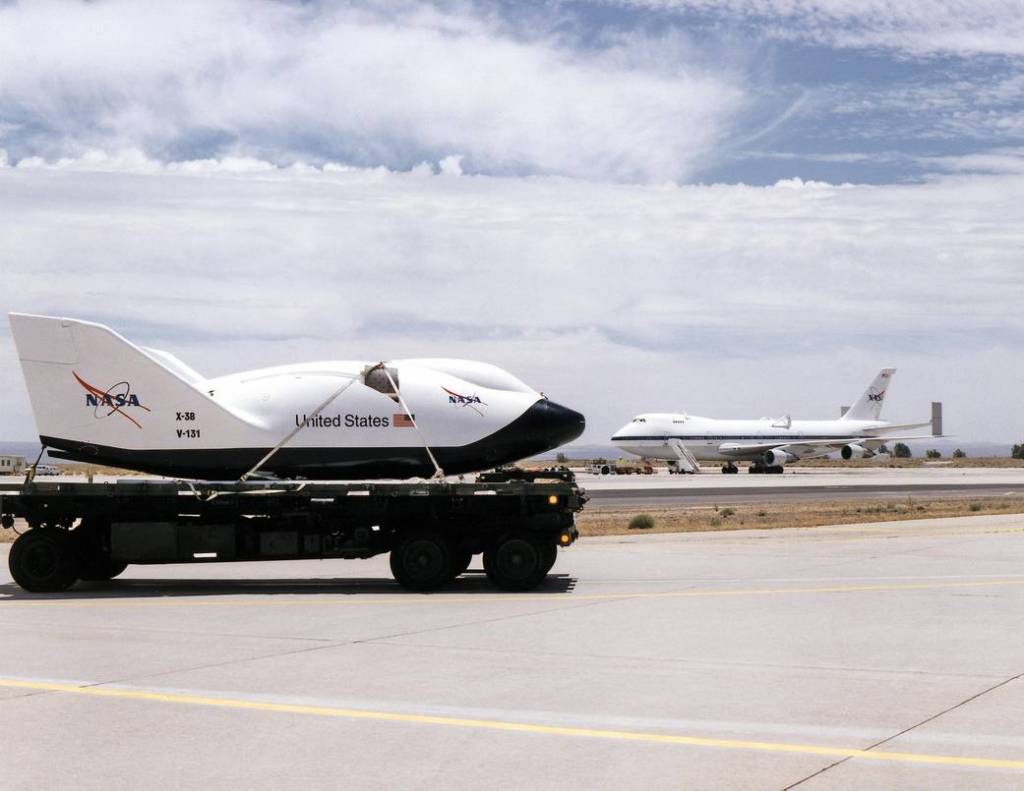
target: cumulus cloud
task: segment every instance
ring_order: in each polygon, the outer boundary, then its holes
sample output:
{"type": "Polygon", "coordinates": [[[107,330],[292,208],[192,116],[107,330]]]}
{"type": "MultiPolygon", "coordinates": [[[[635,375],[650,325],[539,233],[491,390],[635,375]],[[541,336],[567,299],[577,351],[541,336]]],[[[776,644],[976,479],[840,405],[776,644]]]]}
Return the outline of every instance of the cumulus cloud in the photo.
{"type": "Polygon", "coordinates": [[[0,142],[14,159],[78,157],[87,149],[139,149],[160,160],[254,156],[276,162],[331,160],[403,168],[457,154],[466,173],[556,174],[603,179],[657,181],[686,179],[713,149],[716,140],[746,99],[741,83],[727,69],[703,67],[683,34],[621,35],[582,50],[541,29],[528,36],[509,30],[496,15],[474,6],[415,3],[298,4],[226,0],[152,4],[110,0],[94,3],[0,4],[0,142]]]}
{"type": "MultiPolygon", "coordinates": [[[[437,166],[408,172],[329,165],[280,167],[256,160],[163,163],[131,151],[58,162],[29,161],[0,167],[0,309],[71,315],[105,322],[151,346],[167,348],[208,374],[305,359],[461,356],[494,361],[590,416],[590,441],[601,441],[634,412],[663,407],[741,416],[752,410],[830,415],[886,363],[902,368],[892,416],[916,419],[930,398],[946,400],[949,423],[960,437],[1002,439],[1024,381],[1024,323],[1017,305],[1024,286],[1019,254],[1024,245],[1024,177],[957,173],[924,184],[872,187],[787,180],[771,187],[596,184],[558,178],[510,179],[445,175],[437,166]]],[[[23,392],[12,384],[0,423],[0,437],[30,438],[32,424],[23,392]]],[[[0,329],[0,363],[13,371],[10,337],[0,329]]]]}

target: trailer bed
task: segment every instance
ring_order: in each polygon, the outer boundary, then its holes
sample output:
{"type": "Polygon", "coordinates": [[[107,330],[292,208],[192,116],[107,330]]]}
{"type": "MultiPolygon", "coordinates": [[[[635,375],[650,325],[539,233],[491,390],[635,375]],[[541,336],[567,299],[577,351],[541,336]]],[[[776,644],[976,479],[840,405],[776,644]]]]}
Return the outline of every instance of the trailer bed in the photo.
{"type": "Polygon", "coordinates": [[[534,473],[512,470],[481,475],[475,482],[308,482],[304,481],[218,482],[124,479],[109,483],[34,481],[0,487],[0,519],[6,527],[25,519],[30,529],[16,540],[8,558],[13,578],[25,589],[43,592],[69,589],[77,580],[109,580],[130,564],[143,564],[367,557],[390,552],[392,573],[400,583],[411,590],[435,590],[465,571],[475,554],[481,554],[490,580],[505,590],[527,590],[541,583],[555,561],[557,550],[576,541],[575,516],[587,499],[569,471],[534,473]]]}

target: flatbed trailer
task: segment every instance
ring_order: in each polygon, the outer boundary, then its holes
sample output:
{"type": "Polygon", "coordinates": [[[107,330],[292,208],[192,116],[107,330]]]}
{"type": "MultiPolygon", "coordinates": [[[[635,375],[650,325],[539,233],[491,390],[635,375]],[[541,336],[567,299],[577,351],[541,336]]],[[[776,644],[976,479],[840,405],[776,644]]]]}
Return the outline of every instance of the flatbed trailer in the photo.
{"type": "Polygon", "coordinates": [[[218,482],[124,479],[109,483],[29,481],[0,488],[0,524],[12,528],[18,518],[26,521],[29,529],[17,538],[8,554],[12,577],[22,588],[35,592],[64,591],[80,580],[110,580],[131,564],[156,564],[370,557],[389,552],[391,571],[398,582],[409,590],[426,591],[442,588],[466,570],[475,554],[482,554],[484,568],[491,583],[504,590],[530,590],[541,583],[554,564],[558,550],[576,541],[575,515],[588,499],[568,470],[533,473],[515,470],[481,474],[475,482],[308,482],[302,481],[218,482]]]}

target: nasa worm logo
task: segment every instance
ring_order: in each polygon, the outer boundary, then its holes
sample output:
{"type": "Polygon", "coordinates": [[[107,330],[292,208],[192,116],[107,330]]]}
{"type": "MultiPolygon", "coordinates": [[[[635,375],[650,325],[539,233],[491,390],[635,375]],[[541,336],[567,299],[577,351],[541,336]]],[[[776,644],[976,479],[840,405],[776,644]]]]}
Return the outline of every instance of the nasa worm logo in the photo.
{"type": "Polygon", "coordinates": [[[448,396],[448,400],[450,404],[468,407],[482,417],[484,412],[478,407],[484,407],[488,405],[484,402],[476,394],[468,395],[463,395],[441,386],[441,388],[448,396]]]}
{"type": "Polygon", "coordinates": [[[125,412],[125,408],[137,408],[150,412],[151,410],[140,402],[139,396],[131,391],[131,384],[127,381],[118,382],[104,390],[90,384],[73,371],[73,376],[85,391],[85,405],[93,407],[95,419],[104,419],[112,415],[117,414],[129,421],[138,428],[142,428],[141,424],[134,418],[125,412]]]}

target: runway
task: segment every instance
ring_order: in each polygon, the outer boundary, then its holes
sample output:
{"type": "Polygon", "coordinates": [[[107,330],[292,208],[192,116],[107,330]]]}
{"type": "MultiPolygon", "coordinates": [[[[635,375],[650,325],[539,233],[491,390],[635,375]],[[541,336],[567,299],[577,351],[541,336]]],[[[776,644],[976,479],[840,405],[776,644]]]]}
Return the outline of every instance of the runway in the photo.
{"type": "Polygon", "coordinates": [[[526,595],[497,595],[476,572],[447,592],[428,596],[402,593],[388,578],[386,559],[130,568],[123,578],[53,596],[26,595],[0,574],[0,722],[4,743],[0,788],[25,789],[72,783],[78,788],[285,788],[559,788],[818,789],[884,787],[1016,789],[1024,782],[1024,646],[1018,627],[1024,602],[1024,516],[991,516],[827,528],[583,539],[562,554],[546,588],[526,595]]]}
{"type": "Polygon", "coordinates": [[[1024,468],[915,468],[909,469],[867,468],[799,468],[785,471],[783,475],[724,475],[716,470],[708,470],[698,475],[670,475],[661,470],[656,475],[604,476],[582,474],[578,476],[579,484],[587,490],[592,507],[611,506],[652,506],[718,504],[735,504],[744,502],[886,499],[914,496],[943,497],[966,497],[984,495],[1024,494],[1024,468]]]}
{"type": "MultiPolygon", "coordinates": [[[[1024,468],[981,467],[957,468],[938,466],[921,468],[857,468],[841,467],[788,469],[781,475],[724,475],[716,468],[706,468],[700,475],[669,475],[663,468],[652,475],[606,476],[578,473],[576,482],[587,491],[591,509],[606,506],[654,506],[720,504],[772,501],[887,499],[911,496],[947,497],[967,497],[981,495],[1024,495],[1024,468]]],[[[23,476],[0,476],[0,487],[19,488],[23,476]]],[[[83,476],[47,476],[39,480],[54,482],[85,481],[83,476]]],[[[95,476],[95,482],[119,481],[119,475],[95,476]]],[[[155,476],[135,476],[133,480],[147,478],[166,480],[155,476]]]]}

